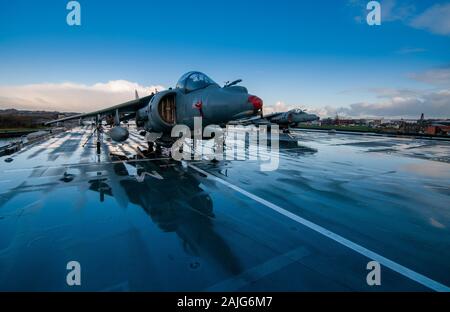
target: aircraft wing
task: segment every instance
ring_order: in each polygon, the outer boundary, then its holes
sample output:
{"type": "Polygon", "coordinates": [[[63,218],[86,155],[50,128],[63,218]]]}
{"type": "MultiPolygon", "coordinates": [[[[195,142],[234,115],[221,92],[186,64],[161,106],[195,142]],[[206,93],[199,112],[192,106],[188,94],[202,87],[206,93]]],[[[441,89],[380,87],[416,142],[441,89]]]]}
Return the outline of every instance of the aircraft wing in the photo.
{"type": "Polygon", "coordinates": [[[282,113],[272,113],[267,115],[261,116],[256,116],[248,118],[240,119],[233,121],[232,124],[244,125],[245,126],[253,124],[265,124],[270,123],[270,120],[275,117],[280,115],[282,113]]]}
{"type": "Polygon", "coordinates": [[[282,112],[277,112],[273,113],[265,115],[264,116],[265,119],[270,120],[273,118],[278,116],[282,114],[282,112]]]}
{"type": "Polygon", "coordinates": [[[51,121],[45,123],[45,125],[50,125],[55,123],[73,120],[99,116],[102,117],[106,115],[111,115],[115,114],[116,110],[120,113],[128,113],[133,114],[138,110],[146,106],[154,95],[150,95],[145,97],[144,97],[113,106],[103,109],[87,113],[80,114],[51,121]]]}

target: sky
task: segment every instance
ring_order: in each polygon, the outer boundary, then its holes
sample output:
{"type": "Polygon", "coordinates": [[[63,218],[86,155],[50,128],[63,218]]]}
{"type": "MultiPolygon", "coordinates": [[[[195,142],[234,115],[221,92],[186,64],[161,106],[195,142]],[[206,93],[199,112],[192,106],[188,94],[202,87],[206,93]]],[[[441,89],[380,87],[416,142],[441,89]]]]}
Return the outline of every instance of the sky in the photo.
{"type": "Polygon", "coordinates": [[[281,0],[227,0],[166,1],[138,0],[119,1],[79,0],[81,11],[81,26],[68,26],[66,0],[0,0],[0,108],[33,109],[86,112],[132,99],[136,88],[141,95],[174,86],[183,73],[193,70],[203,71],[221,85],[228,80],[243,79],[243,85],[264,100],[266,112],[286,110],[297,107],[326,116],[418,118],[423,111],[427,117],[450,118],[450,1],[381,0],[381,26],[369,26],[366,21],[368,1],[352,0],[327,0],[305,1],[281,0]]]}

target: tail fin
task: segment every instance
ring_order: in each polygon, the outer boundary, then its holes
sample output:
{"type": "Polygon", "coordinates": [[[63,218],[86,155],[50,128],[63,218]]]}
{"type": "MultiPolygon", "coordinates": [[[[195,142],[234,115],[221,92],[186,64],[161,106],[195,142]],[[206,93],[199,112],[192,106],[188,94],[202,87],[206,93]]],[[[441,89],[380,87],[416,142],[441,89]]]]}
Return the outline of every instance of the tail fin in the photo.
{"type": "Polygon", "coordinates": [[[135,90],[135,99],[139,99],[139,95],[137,90],[135,90]]]}

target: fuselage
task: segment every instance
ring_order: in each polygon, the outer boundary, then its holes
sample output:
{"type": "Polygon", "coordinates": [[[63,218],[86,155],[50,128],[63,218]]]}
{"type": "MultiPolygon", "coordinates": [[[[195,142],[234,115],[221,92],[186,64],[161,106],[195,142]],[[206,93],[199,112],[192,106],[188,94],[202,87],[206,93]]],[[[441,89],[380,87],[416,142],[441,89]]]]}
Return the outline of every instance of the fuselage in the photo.
{"type": "Polygon", "coordinates": [[[171,89],[156,93],[151,99],[147,106],[139,110],[136,115],[137,124],[143,127],[146,131],[166,134],[171,132],[172,128],[176,125],[186,125],[193,130],[195,117],[202,117],[202,126],[205,127],[212,124],[221,125],[238,118],[252,116],[262,109],[262,100],[255,96],[249,94],[247,88],[240,86],[221,87],[210,79],[205,75],[197,72],[192,72],[183,76],[178,83],[176,89],[171,89]]]}

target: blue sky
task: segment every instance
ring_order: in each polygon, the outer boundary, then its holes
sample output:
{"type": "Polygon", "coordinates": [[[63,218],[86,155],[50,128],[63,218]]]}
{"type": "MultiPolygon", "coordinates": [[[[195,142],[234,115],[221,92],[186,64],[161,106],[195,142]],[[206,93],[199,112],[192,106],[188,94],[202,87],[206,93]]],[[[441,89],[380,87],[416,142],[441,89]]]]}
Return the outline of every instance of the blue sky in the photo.
{"type": "MultiPolygon", "coordinates": [[[[325,0],[313,1],[249,1],[204,1],[120,1],[80,0],[82,26],[68,26],[66,22],[66,0],[16,1],[0,0],[0,109],[9,106],[45,108],[48,103],[60,110],[87,109],[76,104],[76,95],[83,90],[92,95],[90,105],[103,106],[126,96],[108,93],[108,82],[115,81],[127,82],[129,86],[174,86],[178,77],[188,70],[201,70],[219,82],[241,78],[252,93],[262,96],[267,107],[274,106],[280,110],[298,106],[319,112],[323,115],[343,114],[356,115],[415,115],[429,106],[433,115],[450,115],[450,28],[450,1],[382,1],[382,25],[370,27],[365,21],[367,1],[350,0],[334,1],[325,0]],[[62,93],[51,89],[70,82],[75,91],[69,87],[70,101],[60,97],[62,93]],[[107,98],[97,100],[100,95],[107,98]]],[[[79,97],[80,103],[87,98],[79,97]]]]}

